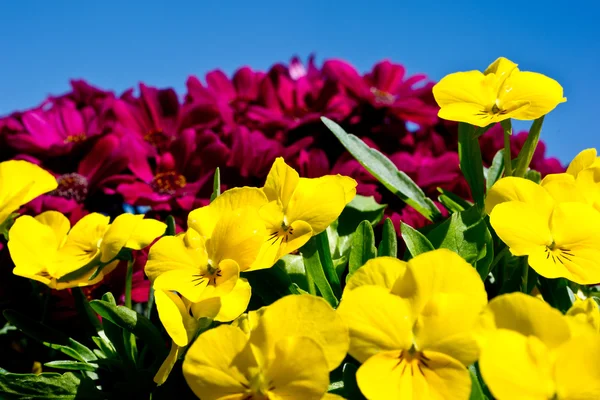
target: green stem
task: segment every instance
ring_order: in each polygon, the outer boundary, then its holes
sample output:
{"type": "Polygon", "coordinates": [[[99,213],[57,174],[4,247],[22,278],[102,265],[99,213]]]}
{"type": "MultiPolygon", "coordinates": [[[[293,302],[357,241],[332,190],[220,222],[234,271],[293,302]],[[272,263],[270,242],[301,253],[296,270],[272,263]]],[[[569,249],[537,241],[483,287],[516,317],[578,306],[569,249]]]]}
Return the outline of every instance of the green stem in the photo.
{"type": "Polygon", "coordinates": [[[494,272],[493,271],[495,267],[499,262],[500,260],[504,258],[507,253],[509,249],[508,247],[505,247],[497,253],[490,267],[490,272],[494,272]]]}
{"type": "Polygon", "coordinates": [[[512,120],[508,119],[501,122],[504,132],[504,162],[505,176],[512,176],[512,159],[510,142],[510,138],[512,134],[512,126],[511,121],[512,120]]]}
{"type": "Polygon", "coordinates": [[[151,319],[153,309],[155,301],[154,291],[153,286],[150,286],[148,299],[146,311],[146,318],[151,319]]]}
{"type": "Polygon", "coordinates": [[[529,294],[527,293],[528,283],[528,276],[529,266],[527,258],[523,257],[522,261],[521,259],[523,271],[522,272],[522,278],[521,291],[526,294],[529,294]]]}
{"type": "Polygon", "coordinates": [[[132,307],[131,293],[132,289],[132,284],[133,266],[134,260],[130,260],[127,264],[127,268],[125,286],[125,306],[131,309],[132,307]]]}

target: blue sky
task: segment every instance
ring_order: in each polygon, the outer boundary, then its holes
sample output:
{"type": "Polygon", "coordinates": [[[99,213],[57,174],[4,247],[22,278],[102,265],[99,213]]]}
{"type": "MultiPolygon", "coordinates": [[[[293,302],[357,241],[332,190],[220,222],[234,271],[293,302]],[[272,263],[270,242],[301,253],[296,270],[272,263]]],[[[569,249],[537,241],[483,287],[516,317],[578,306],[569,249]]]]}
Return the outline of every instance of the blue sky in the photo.
{"type": "Polygon", "coordinates": [[[546,120],[542,135],[548,146],[549,153],[567,162],[580,150],[587,147],[600,147],[600,128],[593,117],[600,115],[597,95],[600,91],[600,28],[597,23],[600,7],[590,1],[551,2],[545,1],[463,1],[407,2],[399,0],[365,1],[229,1],[85,1],[77,2],[65,0],[45,1],[19,0],[3,4],[0,19],[0,115],[37,105],[46,95],[66,92],[69,78],[84,78],[101,87],[121,91],[142,81],[161,87],[171,86],[183,93],[185,80],[189,74],[202,75],[211,69],[220,68],[230,73],[243,64],[262,70],[278,61],[287,61],[294,54],[304,58],[314,51],[319,62],[326,58],[342,58],[352,62],[360,71],[367,71],[376,61],[386,58],[404,64],[410,72],[425,72],[434,80],[457,70],[483,69],[498,56],[505,56],[520,64],[521,69],[541,72],[555,78],[563,85],[568,102],[559,106],[546,120]]]}

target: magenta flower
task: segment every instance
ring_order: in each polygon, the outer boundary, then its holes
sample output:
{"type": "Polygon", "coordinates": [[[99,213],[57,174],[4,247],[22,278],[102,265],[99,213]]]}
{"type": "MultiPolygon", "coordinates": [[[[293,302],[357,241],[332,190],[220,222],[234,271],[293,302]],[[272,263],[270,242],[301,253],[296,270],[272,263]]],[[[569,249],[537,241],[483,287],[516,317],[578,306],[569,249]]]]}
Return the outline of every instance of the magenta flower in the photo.
{"type": "Polygon", "coordinates": [[[281,130],[290,130],[309,123],[320,123],[319,119],[322,115],[337,120],[341,120],[348,116],[355,105],[353,101],[339,92],[333,82],[326,82],[311,61],[307,72],[298,60],[294,59],[289,67],[279,64],[272,67],[261,84],[258,104],[249,107],[248,117],[255,122],[256,126],[271,136],[281,130]]]}
{"type": "Polygon", "coordinates": [[[169,150],[153,156],[153,163],[146,163],[146,168],[137,168],[133,170],[136,180],[123,182],[117,187],[116,191],[123,196],[126,202],[132,205],[140,205],[151,206],[154,211],[169,211],[175,209],[191,210],[198,191],[212,178],[215,167],[225,165],[230,151],[212,131],[207,130],[197,133],[192,129],[185,129],[170,145],[169,150]]]}
{"type": "Polygon", "coordinates": [[[357,71],[349,64],[340,60],[329,60],[324,63],[323,71],[326,76],[338,83],[353,96],[358,99],[367,102],[376,108],[389,110],[390,114],[403,120],[425,125],[431,125],[437,122],[437,106],[430,100],[432,83],[425,80],[426,76],[421,74],[412,76],[405,79],[405,68],[398,64],[393,64],[386,60],[375,65],[372,71],[361,77],[357,71]],[[417,88],[417,84],[425,85],[417,88]]]}
{"type": "Polygon", "coordinates": [[[40,155],[44,157],[66,154],[79,144],[100,133],[102,130],[98,116],[93,108],[89,107],[77,109],[74,103],[66,98],[55,102],[49,102],[50,108],[44,106],[22,113],[19,127],[14,120],[12,129],[18,128],[10,134],[8,139],[10,146],[21,152],[40,155]]]}
{"type": "Polygon", "coordinates": [[[218,110],[223,123],[231,127],[238,123],[244,123],[247,121],[246,112],[249,105],[257,100],[259,93],[260,84],[265,74],[262,72],[256,72],[248,67],[243,67],[235,72],[234,76],[231,80],[220,70],[216,70],[209,72],[206,76],[206,87],[202,84],[198,78],[194,76],[190,76],[186,83],[188,92],[186,96],[186,103],[197,107],[214,109],[218,110]]]}

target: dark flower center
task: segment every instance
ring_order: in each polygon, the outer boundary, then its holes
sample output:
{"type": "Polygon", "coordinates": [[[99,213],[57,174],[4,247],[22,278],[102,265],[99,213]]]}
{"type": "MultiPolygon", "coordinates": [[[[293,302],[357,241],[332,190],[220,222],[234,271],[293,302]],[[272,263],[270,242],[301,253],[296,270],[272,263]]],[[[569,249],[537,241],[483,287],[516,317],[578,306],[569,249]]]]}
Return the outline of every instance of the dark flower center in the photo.
{"type": "Polygon", "coordinates": [[[86,140],[87,139],[87,135],[84,133],[78,133],[80,134],[75,134],[67,136],[64,140],[64,143],[80,143],[86,140]]]}
{"type": "Polygon", "coordinates": [[[184,176],[172,171],[157,173],[153,179],[151,186],[154,190],[160,194],[164,194],[173,195],[177,190],[182,188],[186,186],[186,180],[184,176]]]}
{"type": "Polygon", "coordinates": [[[157,129],[148,132],[144,137],[144,140],[159,150],[166,150],[170,145],[173,139],[173,137],[167,134],[161,129],[157,129]]]}
{"type": "Polygon", "coordinates": [[[81,175],[76,173],[63,174],[57,178],[58,187],[52,192],[50,194],[68,199],[72,199],[81,202],[86,199],[88,192],[88,179],[81,175]]]}

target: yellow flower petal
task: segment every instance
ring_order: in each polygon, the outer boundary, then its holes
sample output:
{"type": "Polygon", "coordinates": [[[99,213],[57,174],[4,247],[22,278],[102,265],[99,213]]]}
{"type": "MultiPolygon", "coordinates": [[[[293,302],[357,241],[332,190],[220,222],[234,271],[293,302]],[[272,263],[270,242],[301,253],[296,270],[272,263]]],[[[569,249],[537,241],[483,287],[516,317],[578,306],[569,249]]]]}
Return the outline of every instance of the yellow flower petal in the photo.
{"type": "Polygon", "coordinates": [[[247,309],[251,295],[251,288],[246,279],[240,278],[236,282],[234,287],[231,292],[218,297],[210,297],[204,298],[198,302],[192,304],[191,311],[195,318],[206,317],[221,322],[229,322],[239,317],[247,309]]]}
{"type": "Polygon", "coordinates": [[[280,299],[266,308],[259,320],[257,327],[251,332],[251,340],[254,345],[262,349],[262,353],[272,357],[275,344],[282,338],[293,336],[306,336],[315,341],[323,350],[330,370],[335,369],[343,360],[348,350],[349,344],[348,328],[340,316],[331,307],[326,301],[319,297],[308,295],[290,295],[280,299]]]}
{"type": "Polygon", "coordinates": [[[494,88],[480,71],[469,71],[450,74],[441,79],[433,88],[433,94],[436,101],[441,108],[438,115],[442,118],[462,122],[466,122],[478,126],[486,126],[490,121],[490,114],[488,111],[492,109],[496,98],[496,94],[494,88]]]}
{"type": "Polygon", "coordinates": [[[197,321],[191,317],[187,308],[180,297],[171,292],[159,290],[155,290],[155,300],[160,319],[167,332],[175,344],[180,347],[187,346],[194,336],[198,327],[197,321]]]}
{"type": "Polygon", "coordinates": [[[48,226],[54,230],[56,237],[56,241],[59,245],[63,243],[70,229],[70,223],[67,217],[59,212],[55,211],[47,211],[36,216],[35,219],[44,225],[48,226]]]}
{"type": "Polygon", "coordinates": [[[269,390],[269,395],[275,395],[274,398],[289,399],[309,399],[320,400],[325,394],[329,384],[329,371],[323,349],[312,338],[304,336],[290,336],[281,338],[274,344],[274,357],[269,364],[265,374],[269,384],[273,389],[269,390]]]}
{"type": "Polygon", "coordinates": [[[206,246],[209,258],[213,263],[217,264],[224,260],[234,260],[239,266],[242,271],[246,270],[254,263],[267,236],[265,227],[256,210],[251,208],[242,208],[230,213],[224,214],[220,219],[212,234],[211,238],[207,240],[206,246]]]}
{"type": "Polygon", "coordinates": [[[502,203],[512,201],[517,201],[537,206],[538,213],[549,218],[554,207],[554,202],[551,196],[545,191],[543,187],[527,179],[515,177],[504,177],[494,184],[486,196],[485,204],[486,212],[490,214],[495,206],[502,203]]]}
{"type": "Polygon", "coordinates": [[[560,348],[556,358],[554,374],[557,388],[557,394],[559,399],[572,400],[591,400],[600,398],[600,363],[597,362],[600,358],[600,335],[596,334],[591,334],[582,337],[578,337],[569,341],[560,348]]]}
{"type": "Polygon", "coordinates": [[[167,357],[163,362],[159,370],[154,377],[153,380],[159,386],[163,384],[167,379],[174,366],[177,361],[180,351],[180,347],[173,342],[172,341],[171,349],[167,357]]]}
{"type": "Polygon", "coordinates": [[[268,175],[263,190],[269,201],[275,201],[279,200],[284,208],[287,208],[292,195],[298,184],[300,179],[298,174],[294,169],[287,165],[282,157],[278,157],[274,162],[268,175]]]}
{"type": "Polygon", "coordinates": [[[246,376],[247,371],[257,369],[257,364],[247,344],[248,338],[240,329],[227,325],[222,325],[205,332],[198,337],[190,347],[185,357],[182,369],[186,381],[196,396],[204,400],[211,400],[245,393],[250,384],[246,376]]]}
{"type": "Polygon", "coordinates": [[[589,148],[582,151],[576,155],[569,165],[566,173],[571,175],[575,177],[583,170],[589,167],[596,161],[597,153],[596,148],[589,148]]]}
{"type": "Polygon", "coordinates": [[[484,72],[485,75],[491,74],[495,74],[498,79],[502,83],[514,72],[518,72],[517,64],[508,59],[504,57],[500,57],[497,59],[488,66],[484,72]]]}
{"type": "MultiPolygon", "coordinates": [[[[550,181],[546,181],[541,185],[553,199],[556,203],[569,202],[575,202],[588,203],[588,200],[585,194],[580,188],[581,184],[577,184],[573,178],[571,181],[556,179],[550,181]]],[[[563,174],[568,176],[572,178],[571,175],[563,174]]]]}
{"type": "Polygon", "coordinates": [[[101,249],[101,261],[104,262],[114,259],[123,248],[127,247],[138,250],[148,245],[159,236],[163,234],[166,228],[165,224],[156,220],[148,219],[144,220],[144,216],[125,213],[117,216],[106,232],[102,240],[101,249]]]}
{"type": "Polygon", "coordinates": [[[408,269],[404,277],[398,280],[391,292],[408,300],[412,306],[412,312],[417,318],[413,331],[415,336],[414,341],[418,349],[443,352],[467,365],[477,360],[478,351],[475,338],[471,336],[471,332],[487,302],[487,295],[482,281],[476,270],[456,253],[446,249],[440,249],[420,254],[408,262],[408,269]]]}
{"type": "Polygon", "coordinates": [[[240,208],[248,207],[257,209],[267,203],[267,199],[264,193],[258,188],[246,187],[241,187],[228,190],[219,195],[210,205],[194,210],[188,214],[188,227],[192,228],[207,238],[211,237],[218,220],[224,215],[240,208]]]}
{"type": "Polygon", "coordinates": [[[279,250],[277,259],[278,259],[300,248],[315,234],[310,224],[304,221],[294,221],[290,226],[287,233],[285,234],[284,238],[280,239],[282,242],[279,250]]]}
{"type": "Polygon", "coordinates": [[[552,374],[552,361],[547,347],[535,336],[526,336],[514,331],[501,329],[490,335],[488,339],[488,345],[483,349],[479,362],[481,373],[491,392],[497,400],[511,400],[515,399],[532,400],[547,400],[552,398],[555,390],[552,374]]]}
{"type": "Polygon", "coordinates": [[[165,291],[176,291],[189,300],[193,302],[199,302],[203,297],[208,285],[208,279],[198,275],[198,273],[188,269],[173,269],[159,275],[153,282],[153,286],[156,291],[160,290],[165,291]]]}
{"type": "Polygon", "coordinates": [[[563,96],[563,88],[558,82],[542,74],[531,72],[520,72],[511,74],[507,79],[499,96],[500,104],[518,101],[528,101],[530,105],[521,109],[518,113],[512,115],[513,118],[520,120],[533,120],[547,114],[551,111],[559,104],[567,100],[563,96]]]}
{"type": "Polygon", "coordinates": [[[512,293],[499,296],[490,301],[480,321],[485,336],[497,329],[512,330],[524,336],[534,336],[541,340],[548,348],[556,348],[562,344],[570,338],[569,328],[561,313],[546,303],[534,297],[519,293],[512,293]]]}
{"type": "Polygon", "coordinates": [[[515,201],[511,201],[496,205],[490,215],[490,222],[496,233],[501,240],[508,245],[512,254],[519,256],[528,255],[537,251],[542,250],[551,245],[553,241],[552,235],[549,226],[549,221],[536,205],[515,201]]]}
{"type": "Polygon", "coordinates": [[[199,247],[193,248],[186,247],[184,240],[185,236],[165,236],[157,241],[150,249],[147,262],[145,266],[145,273],[152,282],[160,275],[168,271],[180,269],[188,270],[192,273],[200,273],[202,268],[205,268],[208,263],[208,257],[205,250],[203,241],[193,242],[193,244],[199,247]]]}
{"type": "Polygon", "coordinates": [[[393,257],[377,257],[368,261],[353,274],[347,282],[344,291],[346,292],[364,285],[373,285],[382,287],[391,290],[398,279],[403,277],[406,272],[408,264],[405,262],[393,257]]]}
{"type": "Polygon", "coordinates": [[[52,175],[37,165],[21,160],[9,160],[11,161],[0,162],[0,226],[10,214],[16,211],[23,205],[43,194],[51,191],[57,188],[57,181],[52,175]]]}
{"type": "Polygon", "coordinates": [[[563,276],[579,284],[592,284],[600,282],[600,213],[588,205],[579,203],[563,203],[558,205],[552,216],[551,227],[556,249],[554,253],[555,257],[550,257],[557,264],[565,267],[563,276]]]}
{"type": "Polygon", "coordinates": [[[362,363],[373,355],[383,351],[409,349],[413,343],[412,328],[414,321],[408,302],[397,296],[390,293],[387,289],[377,286],[364,285],[348,292],[344,296],[337,310],[339,314],[347,324],[350,331],[350,345],[349,354],[362,363]]]}
{"type": "Polygon", "coordinates": [[[469,398],[471,387],[471,382],[469,374],[465,366],[448,356],[434,352],[427,352],[423,355],[428,359],[424,362],[415,360],[409,361],[400,357],[398,351],[388,351],[379,353],[369,358],[357,371],[357,382],[363,394],[369,399],[375,400],[400,399],[415,399],[464,400],[469,398]]]}
{"type": "Polygon", "coordinates": [[[337,219],[346,205],[353,199],[346,197],[348,183],[344,180],[351,179],[342,176],[334,177],[330,177],[318,178],[314,179],[300,178],[296,189],[292,195],[285,213],[289,223],[296,221],[304,221],[310,225],[315,235],[323,231],[333,222],[337,219]]]}
{"type": "Polygon", "coordinates": [[[11,257],[15,265],[13,274],[37,280],[48,285],[54,276],[57,266],[55,262],[57,251],[60,245],[55,232],[51,227],[30,216],[18,217],[10,230],[9,235],[10,239],[8,245],[11,257]]]}

